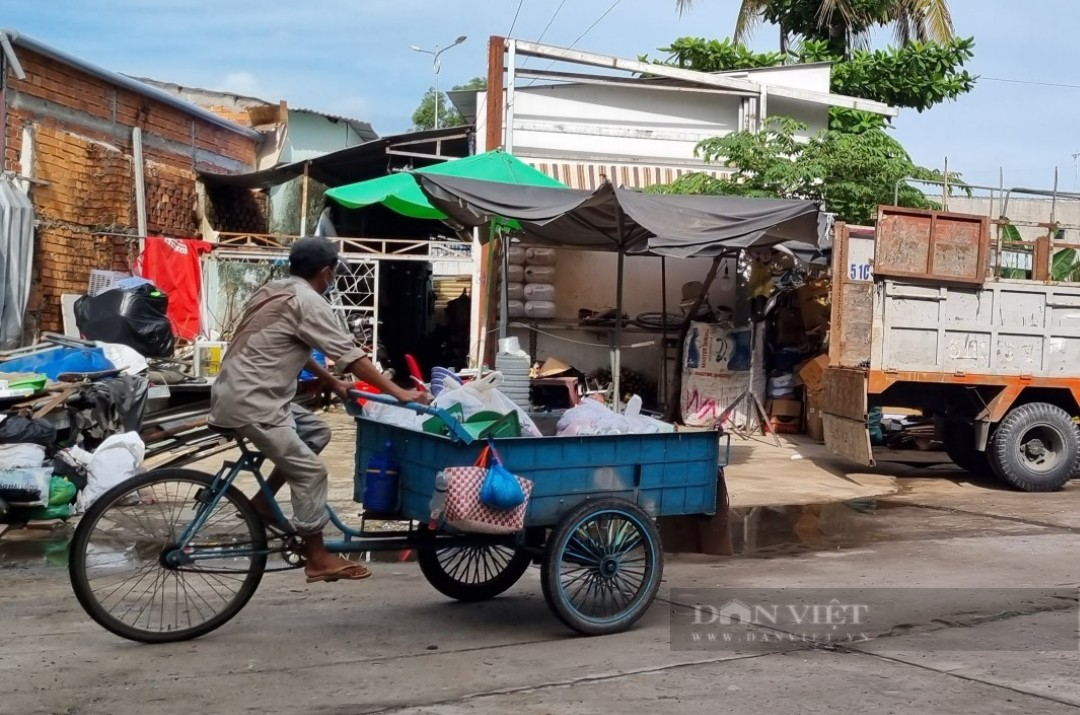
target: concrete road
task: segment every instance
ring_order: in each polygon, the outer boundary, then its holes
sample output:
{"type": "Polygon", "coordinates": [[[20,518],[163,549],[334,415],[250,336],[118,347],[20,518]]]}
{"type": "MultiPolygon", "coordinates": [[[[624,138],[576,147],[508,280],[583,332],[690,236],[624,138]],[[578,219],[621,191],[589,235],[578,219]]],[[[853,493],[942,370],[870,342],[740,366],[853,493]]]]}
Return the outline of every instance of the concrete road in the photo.
{"type": "MultiPolygon", "coordinates": [[[[1022,494],[967,480],[954,470],[907,471],[897,479],[902,491],[872,503],[782,506],[738,514],[734,526],[738,558],[674,557],[668,561],[661,597],[633,631],[603,638],[577,638],[559,623],[544,604],[535,567],[505,596],[479,605],[448,602],[425,582],[414,563],[377,562],[368,582],[306,585],[300,573],[268,574],[249,607],[223,628],[194,642],[160,646],[137,645],[116,638],[89,621],[72,596],[65,571],[64,533],[0,536],[0,714],[126,715],[136,713],[380,713],[560,715],[615,713],[1066,713],[1080,710],[1076,590],[1080,582],[1080,484],[1050,495],[1022,494]],[[830,599],[872,604],[874,617],[863,628],[870,640],[825,648],[804,643],[790,622],[765,627],[770,642],[742,640],[721,650],[673,639],[707,605],[724,605],[734,596],[754,606],[780,602],[808,607],[830,599]],[[1019,587],[1052,591],[1008,592],[1019,587]]],[[[332,501],[341,508],[350,504],[351,450],[331,448],[332,501]]],[[[745,637],[752,627],[735,624],[727,631],[745,637]]]]}
{"type": "MultiPolygon", "coordinates": [[[[298,573],[270,574],[247,609],[219,631],[191,643],[146,647],[118,640],[88,621],[72,598],[61,561],[26,548],[4,561],[0,589],[0,712],[7,713],[440,713],[712,713],[716,712],[1063,713],[1080,709],[1080,662],[1075,643],[1077,616],[1075,598],[1016,601],[996,588],[1048,586],[1074,593],[1080,578],[1080,536],[1073,527],[964,513],[948,529],[938,509],[901,505],[850,515],[863,523],[861,543],[766,558],[677,558],[669,562],[662,596],[636,629],[618,636],[575,638],[554,619],[542,599],[535,568],[507,596],[474,606],[448,602],[427,586],[413,563],[373,563],[374,578],[365,582],[305,586],[298,573]],[[870,642],[830,649],[789,643],[749,646],[740,650],[678,650],[670,642],[672,617],[688,617],[694,604],[685,602],[684,589],[738,588],[765,602],[781,588],[859,589],[868,600],[889,601],[888,622],[875,622],[870,642]]],[[[807,592],[785,591],[805,601],[807,592]]]]}

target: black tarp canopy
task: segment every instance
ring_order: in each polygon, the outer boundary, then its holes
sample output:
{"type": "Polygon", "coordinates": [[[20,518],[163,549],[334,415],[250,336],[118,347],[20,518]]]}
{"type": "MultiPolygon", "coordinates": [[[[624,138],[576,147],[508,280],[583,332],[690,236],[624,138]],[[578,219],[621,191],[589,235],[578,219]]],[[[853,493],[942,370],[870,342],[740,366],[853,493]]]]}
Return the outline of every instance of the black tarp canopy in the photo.
{"type": "Polygon", "coordinates": [[[465,178],[414,173],[416,181],[429,200],[453,222],[473,228],[502,218],[518,221],[524,242],[618,253],[615,332],[611,358],[615,408],[620,409],[620,386],[624,258],[625,254],[681,258],[710,257],[715,259],[749,248],[794,245],[804,250],[826,245],[827,218],[820,204],[812,201],[732,197],[647,194],[606,184],[591,191],[504,184],[465,178]]]}
{"type": "Polygon", "coordinates": [[[482,226],[497,217],[519,221],[525,242],[625,253],[632,255],[654,255],[678,258],[713,257],[747,248],[795,242],[817,247],[826,230],[825,215],[817,201],[710,196],[647,194],[606,184],[592,192],[558,188],[515,186],[465,178],[416,174],[417,181],[432,203],[453,220],[465,226],[482,226]]]}

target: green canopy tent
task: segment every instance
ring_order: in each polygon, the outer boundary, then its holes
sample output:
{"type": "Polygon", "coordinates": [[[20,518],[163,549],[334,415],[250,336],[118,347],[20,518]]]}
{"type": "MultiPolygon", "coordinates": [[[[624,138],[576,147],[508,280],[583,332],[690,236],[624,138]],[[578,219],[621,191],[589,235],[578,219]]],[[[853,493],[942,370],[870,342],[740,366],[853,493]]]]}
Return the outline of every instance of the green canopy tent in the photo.
{"type": "MultiPolygon", "coordinates": [[[[531,167],[505,151],[497,149],[482,154],[451,160],[411,172],[402,172],[327,190],[326,196],[347,208],[358,209],[378,203],[398,213],[411,218],[441,220],[448,219],[447,215],[433,206],[419,187],[415,174],[427,174],[536,187],[566,188],[564,184],[531,167]]],[[[517,221],[496,218],[490,222],[489,242],[498,234],[521,228],[517,221]]],[[[501,280],[501,296],[502,314],[506,316],[507,308],[506,282],[501,280]]],[[[500,321],[499,337],[506,338],[506,319],[500,321]]],[[[506,244],[503,248],[503,271],[506,271],[506,244]]],[[[484,313],[488,311],[488,296],[483,297],[484,313]]],[[[489,262],[486,272],[491,273],[495,266],[489,262]]]]}
{"type": "MultiPolygon", "coordinates": [[[[417,184],[412,172],[404,172],[330,189],[325,195],[345,207],[355,209],[379,203],[398,213],[412,218],[441,220],[448,218],[445,214],[432,206],[417,184]]],[[[529,186],[566,188],[563,184],[501,150],[495,150],[478,155],[456,159],[416,170],[416,173],[449,176],[529,186]]]]}

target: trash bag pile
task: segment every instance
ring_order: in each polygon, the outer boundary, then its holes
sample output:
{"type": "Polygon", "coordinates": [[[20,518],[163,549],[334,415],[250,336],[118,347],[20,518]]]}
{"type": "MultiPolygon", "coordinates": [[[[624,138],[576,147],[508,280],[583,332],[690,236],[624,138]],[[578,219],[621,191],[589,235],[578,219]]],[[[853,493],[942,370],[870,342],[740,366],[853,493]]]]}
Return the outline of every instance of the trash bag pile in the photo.
{"type": "Polygon", "coordinates": [[[77,447],[65,448],[58,444],[56,430],[49,421],[17,415],[0,416],[0,522],[15,523],[44,520],[66,520],[84,511],[107,490],[137,473],[144,455],[144,446],[137,433],[129,432],[108,437],[92,453],[77,447]]]}

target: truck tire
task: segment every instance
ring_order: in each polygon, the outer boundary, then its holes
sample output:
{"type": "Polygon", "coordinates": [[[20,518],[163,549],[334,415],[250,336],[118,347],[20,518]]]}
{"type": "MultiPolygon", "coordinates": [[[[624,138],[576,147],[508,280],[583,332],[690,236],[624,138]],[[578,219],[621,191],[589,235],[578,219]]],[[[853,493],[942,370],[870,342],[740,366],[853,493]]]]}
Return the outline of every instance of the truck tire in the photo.
{"type": "Polygon", "coordinates": [[[976,449],[975,444],[975,431],[974,426],[965,422],[950,422],[945,425],[944,442],[945,450],[952,461],[963,470],[975,476],[993,476],[987,452],[976,449]]]}
{"type": "Polygon", "coordinates": [[[1065,410],[1047,403],[1029,403],[1012,409],[1000,423],[992,436],[988,451],[989,460],[995,474],[1010,485],[1027,492],[1046,492],[1058,490],[1066,484],[1080,465],[1080,435],[1071,417],[1065,410]]]}

